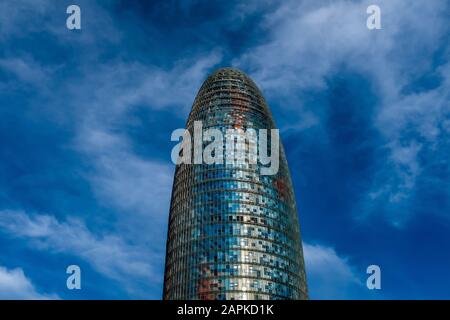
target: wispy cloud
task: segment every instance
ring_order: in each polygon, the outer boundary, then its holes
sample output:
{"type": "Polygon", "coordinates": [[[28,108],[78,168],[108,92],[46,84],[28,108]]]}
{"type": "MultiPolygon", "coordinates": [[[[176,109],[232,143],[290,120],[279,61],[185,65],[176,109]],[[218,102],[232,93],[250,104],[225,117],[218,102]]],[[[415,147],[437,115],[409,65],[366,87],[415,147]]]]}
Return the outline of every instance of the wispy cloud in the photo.
{"type": "Polygon", "coordinates": [[[38,291],[30,280],[26,276],[21,268],[10,269],[0,266],[0,299],[7,300],[39,300],[58,299],[58,296],[55,294],[46,294],[38,292],[38,291]]]}
{"type": "Polygon", "coordinates": [[[69,218],[65,221],[58,221],[54,216],[41,214],[32,215],[21,211],[2,210],[0,214],[0,229],[12,237],[26,240],[33,249],[44,250],[54,253],[63,253],[81,258],[87,262],[95,269],[102,274],[118,281],[129,291],[136,293],[141,286],[140,282],[157,283],[161,281],[160,274],[156,272],[152,264],[152,259],[159,260],[163,258],[152,253],[151,249],[125,242],[119,235],[113,233],[93,234],[83,222],[76,218],[69,218]]]}
{"type": "Polygon", "coordinates": [[[40,83],[47,81],[47,75],[45,71],[33,61],[29,62],[23,59],[15,58],[10,58],[8,59],[0,59],[0,68],[6,71],[10,72],[20,80],[22,81],[31,83],[37,85],[40,83]]]}
{"type": "Polygon", "coordinates": [[[150,215],[159,209],[167,207],[161,203],[168,203],[172,181],[173,168],[170,164],[140,157],[131,150],[129,141],[123,136],[112,133],[91,128],[86,128],[79,137],[76,143],[78,150],[88,156],[95,169],[94,173],[87,174],[86,179],[91,181],[94,190],[103,201],[105,205],[111,204],[121,210],[132,211],[136,214],[145,212],[150,215]]]}
{"type": "MultiPolygon", "coordinates": [[[[358,213],[366,217],[376,211],[369,208],[366,203],[373,201],[404,202],[405,207],[416,187],[416,181],[423,171],[420,159],[426,150],[434,150],[439,142],[445,143],[448,132],[443,128],[450,115],[448,106],[449,96],[449,67],[448,60],[442,64],[432,65],[439,51],[449,53],[449,45],[444,48],[435,45],[443,43],[448,24],[445,3],[437,1],[418,1],[411,3],[392,1],[379,1],[382,17],[382,30],[370,31],[366,26],[366,8],[372,3],[368,1],[305,2],[287,1],[266,16],[263,22],[264,29],[270,30],[267,42],[249,50],[240,57],[235,58],[234,64],[251,70],[251,74],[267,93],[270,99],[285,99],[282,106],[290,106],[290,112],[299,116],[292,116],[286,128],[303,131],[315,126],[326,126],[327,115],[319,104],[307,104],[297,97],[311,92],[326,93],[329,89],[328,85],[343,69],[362,74],[369,79],[379,102],[374,109],[374,120],[371,124],[383,139],[382,145],[372,146],[389,152],[386,159],[379,159],[379,167],[375,169],[373,183],[364,200],[368,214],[358,213]],[[420,78],[425,74],[432,74],[438,84],[430,88],[420,88],[420,78]],[[418,91],[410,90],[416,86],[418,91]],[[384,180],[389,175],[389,181],[384,180]]],[[[398,226],[408,215],[398,215],[393,210],[383,210],[391,213],[386,217],[398,226]]]]}
{"type": "Polygon", "coordinates": [[[80,78],[73,81],[73,85],[69,86],[69,92],[73,100],[73,108],[85,110],[91,118],[96,116],[95,120],[104,121],[119,116],[124,112],[138,105],[143,105],[154,110],[170,108],[175,112],[188,112],[196,93],[210,68],[217,64],[221,58],[220,51],[213,51],[192,58],[177,62],[173,68],[167,69],[146,65],[136,62],[127,63],[120,61],[114,61],[106,65],[99,66],[92,70],[92,65],[86,66],[80,78]],[[96,87],[95,91],[89,90],[96,87]],[[104,112],[107,106],[108,112],[104,112]]]}
{"type": "MultiPolygon", "coordinates": [[[[66,211],[58,213],[59,221],[52,215],[33,214],[17,211],[2,211],[0,225],[4,230],[20,239],[25,239],[34,248],[56,254],[60,253],[73,254],[88,262],[99,272],[110,278],[118,281],[129,291],[138,295],[150,287],[158,289],[162,284],[162,272],[168,213],[173,175],[173,166],[167,153],[167,159],[156,159],[152,153],[152,145],[141,154],[136,153],[128,127],[129,114],[138,108],[156,111],[164,110],[178,117],[186,116],[197,91],[210,69],[222,60],[221,49],[204,50],[170,63],[165,67],[135,59],[124,59],[119,53],[104,62],[103,57],[105,47],[116,45],[124,40],[109,10],[110,2],[101,5],[88,1],[80,3],[82,10],[82,32],[72,33],[65,28],[65,7],[43,1],[29,18],[36,5],[23,1],[14,6],[2,4],[6,11],[10,8],[11,16],[2,22],[5,27],[0,35],[4,39],[27,37],[34,31],[44,32],[58,50],[76,50],[81,54],[69,63],[47,59],[42,55],[27,54],[18,50],[6,52],[4,57],[0,57],[0,71],[7,72],[12,85],[22,88],[25,83],[36,87],[32,101],[43,101],[38,110],[57,123],[70,127],[69,136],[64,145],[83,160],[85,168],[65,168],[78,177],[86,180],[99,209],[92,216],[108,210],[108,218],[99,216],[103,226],[87,227],[86,213],[66,211]],[[16,225],[17,220],[27,226],[22,230],[16,225]],[[114,230],[105,233],[98,230],[114,230]],[[25,15],[30,21],[23,21],[25,15]]],[[[155,143],[170,143],[170,135],[166,141],[155,141],[155,143]]],[[[152,136],[151,128],[146,128],[146,135],[152,136]]]]}
{"type": "Polygon", "coordinates": [[[354,267],[350,265],[348,259],[339,256],[333,248],[315,244],[304,243],[303,245],[307,276],[308,283],[310,292],[309,292],[311,299],[343,299],[354,298],[363,293],[364,288],[363,283],[359,277],[354,267]]]}
{"type": "MultiPolygon", "coordinates": [[[[23,211],[1,210],[0,230],[10,235],[8,245],[48,253],[53,258],[61,254],[72,254],[86,261],[97,271],[133,292],[143,287],[155,297],[159,297],[162,278],[164,247],[174,166],[164,154],[170,138],[161,129],[177,126],[185,120],[197,90],[211,69],[231,60],[255,79],[275,112],[285,115],[283,132],[293,135],[288,153],[298,149],[311,155],[312,164],[324,166],[306,173],[302,157],[294,157],[290,167],[319,182],[317,188],[299,188],[300,203],[313,202],[327,192],[333,195],[325,209],[314,203],[310,209],[321,216],[338,207],[343,209],[335,215],[350,215],[368,219],[383,214],[388,222],[400,226],[418,208],[448,216],[448,163],[450,123],[448,109],[449,87],[448,40],[448,9],[444,1],[378,1],[382,11],[382,31],[369,31],[366,27],[366,9],[371,1],[252,1],[228,3],[218,10],[215,4],[195,1],[174,5],[164,2],[141,7],[141,3],[127,4],[126,11],[119,1],[79,0],[82,11],[82,31],[70,32],[65,26],[65,4],[49,0],[0,1],[0,69],[1,111],[7,120],[1,122],[0,128],[6,148],[1,148],[0,195],[4,208],[27,208],[23,211]],[[363,103],[351,101],[360,88],[350,81],[348,90],[353,94],[341,100],[344,116],[329,124],[330,113],[334,112],[324,100],[333,95],[331,86],[337,78],[348,80],[346,72],[359,75],[371,88],[364,93],[377,96],[368,113],[363,103]],[[418,195],[424,188],[432,201],[420,202],[418,195]],[[318,193],[307,200],[306,189],[318,193]],[[336,134],[341,141],[331,141],[330,132],[336,134]],[[184,22],[183,27],[173,24],[174,19],[184,22]],[[365,134],[373,131],[378,138],[374,139],[365,134]],[[146,122],[161,126],[155,130],[146,122]],[[158,288],[147,289],[155,282],[158,288]]],[[[353,297],[358,289],[358,269],[336,249],[325,246],[306,244],[305,251],[312,297],[353,297]],[[326,270],[329,264],[337,265],[337,270],[326,270]]],[[[318,230],[310,224],[305,231],[305,238],[318,230]]]]}

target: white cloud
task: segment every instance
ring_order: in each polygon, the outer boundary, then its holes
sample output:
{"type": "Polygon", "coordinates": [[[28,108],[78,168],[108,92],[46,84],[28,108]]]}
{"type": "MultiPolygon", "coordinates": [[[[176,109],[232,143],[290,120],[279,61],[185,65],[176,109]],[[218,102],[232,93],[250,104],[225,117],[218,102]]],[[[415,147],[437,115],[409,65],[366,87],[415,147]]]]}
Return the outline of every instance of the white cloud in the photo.
{"type": "Polygon", "coordinates": [[[188,113],[196,93],[210,68],[220,62],[222,54],[218,51],[213,51],[203,55],[177,62],[171,69],[164,69],[135,62],[114,61],[107,65],[101,65],[92,70],[92,65],[86,66],[82,76],[68,86],[69,100],[73,109],[87,113],[83,120],[96,121],[104,124],[108,121],[117,121],[123,113],[131,109],[137,105],[141,105],[154,110],[158,110],[166,108],[172,108],[173,112],[181,116],[188,113]]]}
{"type": "Polygon", "coordinates": [[[87,128],[78,136],[77,146],[78,150],[88,155],[96,170],[85,177],[91,182],[95,192],[101,201],[103,205],[114,207],[122,211],[143,215],[148,218],[152,217],[153,223],[162,217],[166,218],[173,176],[173,166],[169,164],[142,158],[134,154],[129,147],[130,142],[123,136],[104,131],[91,128],[87,128]]]}
{"type": "MultiPolygon", "coordinates": [[[[166,160],[154,160],[151,154],[146,157],[136,154],[132,146],[132,140],[127,135],[126,130],[116,130],[129,125],[127,114],[137,107],[142,107],[154,110],[168,109],[178,116],[187,116],[196,93],[210,68],[221,60],[221,54],[217,50],[201,56],[176,62],[172,68],[167,70],[137,63],[126,63],[118,62],[103,66],[99,66],[97,70],[83,70],[83,80],[69,84],[67,89],[69,108],[76,110],[76,131],[72,147],[86,159],[94,170],[85,174],[85,178],[90,182],[93,191],[101,206],[115,209],[116,213],[115,225],[125,237],[140,242],[152,241],[153,247],[164,248],[174,167],[168,154],[166,160]]],[[[54,105],[61,105],[61,102],[54,101],[54,105]]],[[[167,136],[167,143],[170,144],[170,136],[167,136]]]]}
{"type": "Polygon", "coordinates": [[[25,275],[21,268],[11,269],[10,270],[0,265],[0,300],[39,300],[58,299],[58,296],[54,294],[45,294],[39,293],[33,284],[25,275]]]}
{"type": "Polygon", "coordinates": [[[41,16],[50,8],[51,4],[48,0],[19,0],[12,2],[4,1],[0,2],[0,38],[12,35],[20,35],[32,30],[41,30],[42,26],[38,23],[40,19],[29,19],[31,15],[36,18],[41,16]]]}
{"type": "Polygon", "coordinates": [[[311,299],[343,299],[354,298],[363,293],[363,283],[358,277],[354,267],[352,267],[347,259],[339,256],[337,254],[333,248],[305,243],[304,242],[303,246],[309,292],[311,299]]]}
{"type": "Polygon", "coordinates": [[[408,70],[409,64],[414,56],[414,52],[405,52],[401,46],[416,45],[432,53],[446,28],[446,16],[442,14],[443,5],[437,2],[432,5],[427,1],[417,1],[413,4],[394,1],[378,1],[382,11],[383,30],[369,31],[366,26],[366,9],[370,1],[351,2],[345,1],[302,2],[294,1],[286,1],[273,12],[266,15],[263,21],[263,26],[268,32],[269,41],[255,48],[251,48],[241,57],[235,59],[234,64],[253,69],[252,75],[263,88],[271,92],[292,94],[292,90],[306,88],[325,87],[324,79],[344,62],[362,71],[367,71],[379,78],[382,89],[388,93],[391,87],[397,88],[405,83],[404,77],[409,77],[412,73],[430,66],[428,61],[417,61],[413,70],[408,70]],[[398,54],[398,58],[392,59],[392,53],[398,54]],[[414,23],[420,18],[421,23],[414,23]],[[401,59],[407,57],[407,62],[401,59]]]}
{"type": "Polygon", "coordinates": [[[307,108],[298,98],[299,94],[311,92],[327,93],[327,80],[341,70],[342,66],[349,70],[363,74],[370,79],[380,102],[374,111],[374,126],[385,140],[383,147],[392,154],[388,157],[389,164],[381,165],[372,189],[368,191],[368,195],[377,195],[396,201],[409,199],[409,194],[414,191],[417,178],[422,171],[418,159],[425,145],[430,148],[434,147],[441,133],[445,133],[445,121],[449,118],[448,102],[449,98],[450,64],[444,65],[435,70],[435,76],[444,78],[438,87],[420,92],[409,92],[405,89],[431,68],[434,55],[442,44],[448,23],[444,2],[434,1],[419,1],[409,2],[381,0],[377,2],[381,9],[382,30],[368,30],[366,26],[366,8],[373,2],[367,1],[337,1],[309,2],[287,1],[265,16],[262,26],[268,33],[268,41],[254,48],[249,48],[246,53],[234,60],[233,64],[252,71],[251,75],[266,93],[268,98],[284,99],[282,106],[291,108],[291,112],[298,112],[301,116],[292,116],[286,127],[304,131],[312,126],[321,125],[324,110],[319,110],[315,104],[307,108]],[[387,186],[383,178],[387,169],[396,177],[389,182],[393,186],[387,186]],[[304,125],[304,115],[315,120],[304,125]],[[408,135],[412,127],[415,131],[414,135],[408,135]],[[398,155],[408,153],[407,159],[398,155]]]}
{"type": "MultiPolygon", "coordinates": [[[[0,22],[7,27],[0,32],[0,38],[24,36],[34,31],[46,32],[57,38],[58,44],[67,48],[80,44],[89,55],[79,57],[79,61],[62,83],[56,77],[48,76],[40,61],[24,55],[19,58],[8,56],[0,61],[0,67],[14,73],[19,83],[28,83],[51,90],[50,94],[40,90],[37,98],[45,98],[45,103],[39,106],[39,112],[45,112],[48,117],[73,129],[73,141],[65,146],[80,154],[89,170],[77,171],[73,173],[82,176],[90,183],[92,192],[99,205],[99,212],[108,212],[108,217],[101,216],[96,220],[104,223],[102,227],[112,229],[113,233],[101,234],[95,229],[89,230],[83,220],[68,217],[79,217],[78,213],[65,212],[66,219],[60,222],[50,215],[32,215],[22,212],[1,212],[0,225],[9,232],[29,240],[32,245],[55,253],[62,252],[78,256],[86,260],[98,271],[120,282],[131,291],[150,285],[161,284],[164,252],[174,165],[167,154],[167,161],[137,155],[125,130],[116,130],[128,126],[126,114],[139,106],[153,110],[168,109],[179,118],[187,116],[196,93],[211,68],[222,60],[221,50],[213,50],[178,61],[166,68],[135,61],[123,61],[120,56],[101,64],[103,43],[121,42],[121,32],[115,28],[107,11],[97,4],[81,3],[82,13],[82,32],[75,37],[65,27],[65,7],[50,5],[45,0],[30,23],[24,21],[19,9],[25,10],[23,16],[29,17],[35,6],[30,2],[24,1],[16,6],[0,5],[4,8],[12,10],[10,19],[0,22]],[[44,20],[46,16],[55,17],[59,16],[62,23],[44,20]],[[13,221],[20,221],[26,227],[22,230],[13,221]],[[22,29],[15,26],[22,21],[22,29]],[[54,11],[63,8],[60,15],[54,11]]],[[[56,71],[65,69],[63,65],[54,67],[56,71]]],[[[170,135],[166,142],[170,144],[170,135]]]]}
{"type": "Polygon", "coordinates": [[[126,289],[133,293],[138,291],[144,281],[149,285],[161,282],[160,272],[155,270],[152,260],[159,260],[163,257],[150,248],[132,244],[127,242],[118,235],[113,233],[93,234],[80,219],[70,218],[65,221],[59,221],[51,215],[31,215],[21,211],[2,210],[0,214],[0,229],[12,236],[27,240],[34,247],[40,250],[45,250],[55,253],[63,253],[76,256],[83,259],[99,272],[122,283],[126,289]]]}
{"type": "Polygon", "coordinates": [[[32,84],[38,86],[47,81],[48,81],[49,71],[44,68],[34,61],[29,57],[27,58],[14,58],[0,59],[0,69],[10,72],[15,76],[21,81],[32,84]]]}

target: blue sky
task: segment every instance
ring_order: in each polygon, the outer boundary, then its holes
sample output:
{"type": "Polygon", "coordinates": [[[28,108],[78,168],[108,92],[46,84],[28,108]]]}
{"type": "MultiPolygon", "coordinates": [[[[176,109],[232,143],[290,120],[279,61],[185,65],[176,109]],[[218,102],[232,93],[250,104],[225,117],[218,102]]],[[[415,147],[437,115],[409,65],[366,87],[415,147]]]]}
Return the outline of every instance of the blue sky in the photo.
{"type": "Polygon", "coordinates": [[[311,298],[372,299],[409,299],[450,298],[450,181],[449,177],[450,131],[450,55],[449,4],[445,1],[223,1],[87,1],[5,0],[0,6],[0,298],[119,299],[161,299],[168,210],[174,167],[170,160],[170,132],[184,125],[197,90],[210,72],[221,66],[236,66],[251,76],[260,87],[274,114],[287,154],[297,198],[311,298]],[[66,288],[66,266],[77,263],[82,269],[82,290],[72,292],[66,288]],[[81,6],[82,30],[69,31],[66,27],[66,7],[72,3],[81,6]],[[381,267],[382,290],[371,291],[366,288],[366,268],[373,263],[381,267]],[[382,30],[366,29],[366,8],[375,2],[381,8],[382,30]]]}

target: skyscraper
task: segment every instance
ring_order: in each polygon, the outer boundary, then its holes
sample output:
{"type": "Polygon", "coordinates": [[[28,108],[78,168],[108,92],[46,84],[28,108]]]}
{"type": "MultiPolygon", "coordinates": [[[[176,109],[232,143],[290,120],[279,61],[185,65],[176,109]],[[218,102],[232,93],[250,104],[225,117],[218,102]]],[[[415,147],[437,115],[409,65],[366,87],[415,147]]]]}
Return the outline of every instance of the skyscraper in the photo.
{"type": "MultiPolygon", "coordinates": [[[[306,299],[307,290],[302,249],[295,198],[283,146],[279,146],[279,168],[275,174],[261,175],[262,163],[252,163],[247,159],[242,164],[179,164],[176,168],[171,201],[166,256],[163,299],[306,299]]],[[[225,137],[228,129],[274,129],[275,125],[270,110],[255,83],[245,73],[233,68],[222,68],[210,75],[199,90],[185,128],[194,135],[194,122],[201,121],[204,129],[211,128],[220,130],[225,137]]],[[[255,141],[246,141],[247,147],[255,141]]]]}

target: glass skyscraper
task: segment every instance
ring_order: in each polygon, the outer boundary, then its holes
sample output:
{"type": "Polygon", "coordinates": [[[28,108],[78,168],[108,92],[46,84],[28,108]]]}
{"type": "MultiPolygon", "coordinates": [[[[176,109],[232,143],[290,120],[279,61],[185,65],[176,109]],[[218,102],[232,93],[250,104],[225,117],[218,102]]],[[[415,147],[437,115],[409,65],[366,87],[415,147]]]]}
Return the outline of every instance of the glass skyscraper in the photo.
{"type": "MultiPolygon", "coordinates": [[[[271,175],[261,175],[262,164],[246,161],[240,164],[178,164],[176,168],[171,201],[166,256],[163,299],[224,299],[228,300],[257,299],[307,299],[307,289],[302,247],[295,198],[283,148],[280,143],[278,173],[271,175]]],[[[202,121],[203,129],[212,128],[219,129],[225,137],[227,129],[274,129],[275,125],[270,110],[255,83],[245,73],[233,68],[222,68],[210,75],[199,90],[187,122],[186,129],[193,134],[195,121],[202,121]]],[[[256,142],[248,140],[247,146],[256,142]]]]}

